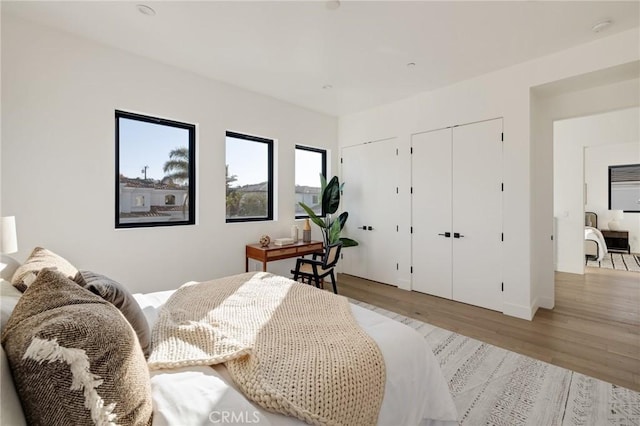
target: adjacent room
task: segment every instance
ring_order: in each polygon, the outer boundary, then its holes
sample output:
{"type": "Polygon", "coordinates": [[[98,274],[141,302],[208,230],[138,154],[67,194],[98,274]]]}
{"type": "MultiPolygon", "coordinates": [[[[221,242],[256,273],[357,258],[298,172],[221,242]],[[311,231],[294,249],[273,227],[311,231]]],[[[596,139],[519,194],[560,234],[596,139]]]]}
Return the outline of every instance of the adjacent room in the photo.
{"type": "Polygon", "coordinates": [[[1,113],[0,178],[1,424],[200,425],[208,424],[437,426],[454,425],[640,425],[640,1],[508,2],[354,1],[1,1],[1,113]]]}

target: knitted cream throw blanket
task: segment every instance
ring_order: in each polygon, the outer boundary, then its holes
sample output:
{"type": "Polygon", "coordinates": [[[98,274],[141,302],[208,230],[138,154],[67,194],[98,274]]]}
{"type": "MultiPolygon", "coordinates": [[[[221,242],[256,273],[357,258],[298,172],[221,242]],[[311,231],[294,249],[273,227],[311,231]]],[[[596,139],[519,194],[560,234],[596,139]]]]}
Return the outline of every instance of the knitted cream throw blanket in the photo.
{"type": "Polygon", "coordinates": [[[268,410],[296,417],[311,424],[346,425],[376,425],[384,391],[385,369],[383,357],[375,342],[360,328],[352,314],[347,299],[282,277],[264,273],[248,273],[201,283],[187,283],[176,291],[161,310],[152,332],[152,352],[148,361],[151,369],[199,365],[211,365],[224,362],[234,380],[248,398],[268,410]]]}

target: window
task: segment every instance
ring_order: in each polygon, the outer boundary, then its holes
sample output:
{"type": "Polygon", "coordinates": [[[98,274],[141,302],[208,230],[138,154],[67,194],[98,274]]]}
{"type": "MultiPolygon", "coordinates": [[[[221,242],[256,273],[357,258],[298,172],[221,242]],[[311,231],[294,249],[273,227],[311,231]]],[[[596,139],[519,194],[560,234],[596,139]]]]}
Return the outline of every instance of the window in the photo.
{"type": "Polygon", "coordinates": [[[640,212],[640,164],[631,164],[627,165],[609,166],[608,172],[609,178],[609,210],[621,210],[625,212],[640,212]]]}
{"type": "Polygon", "coordinates": [[[195,224],[195,125],[115,110],[116,136],[116,180],[115,227],[122,228],[195,224]],[[169,192],[174,195],[165,195],[169,192]]]}
{"type": "Polygon", "coordinates": [[[273,140],[230,132],[226,132],[226,222],[235,222],[269,220],[273,220],[273,140]]]}
{"type": "Polygon", "coordinates": [[[320,193],[320,174],[327,177],[326,164],[327,150],[296,145],[295,154],[295,208],[296,218],[306,218],[308,215],[299,203],[302,202],[308,206],[319,216],[324,216],[322,209],[322,203],[319,197],[320,193]]]}

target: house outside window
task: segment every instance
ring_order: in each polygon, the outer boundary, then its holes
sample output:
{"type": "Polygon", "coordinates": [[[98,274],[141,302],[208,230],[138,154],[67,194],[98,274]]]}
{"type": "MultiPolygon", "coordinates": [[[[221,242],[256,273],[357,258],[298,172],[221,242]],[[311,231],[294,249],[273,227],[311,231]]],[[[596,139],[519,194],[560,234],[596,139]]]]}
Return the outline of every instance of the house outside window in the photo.
{"type": "Polygon", "coordinates": [[[296,218],[306,218],[308,215],[299,203],[302,202],[308,206],[319,216],[324,216],[321,203],[320,194],[320,175],[327,176],[326,164],[327,150],[299,145],[296,145],[295,150],[295,212],[296,218]]]}
{"type": "Polygon", "coordinates": [[[226,132],[226,223],[253,221],[273,220],[273,152],[274,140],[232,132],[226,132]]]}

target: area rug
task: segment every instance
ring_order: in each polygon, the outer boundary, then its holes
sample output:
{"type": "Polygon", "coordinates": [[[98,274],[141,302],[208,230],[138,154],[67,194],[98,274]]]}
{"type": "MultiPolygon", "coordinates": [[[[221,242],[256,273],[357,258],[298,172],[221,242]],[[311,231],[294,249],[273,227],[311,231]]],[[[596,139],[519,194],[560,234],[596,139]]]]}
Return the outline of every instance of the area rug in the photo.
{"type": "Polygon", "coordinates": [[[608,252],[604,257],[602,261],[599,262],[595,260],[587,260],[586,266],[604,268],[627,271],[640,272],[640,255],[635,254],[617,253],[608,252]]]}
{"type": "Polygon", "coordinates": [[[588,425],[595,426],[613,425],[620,426],[640,426],[640,393],[506,350],[393,312],[351,299],[352,303],[408,325],[422,335],[429,344],[440,364],[456,405],[460,425],[488,425],[511,426],[521,425],[568,426],[588,425]]]}

